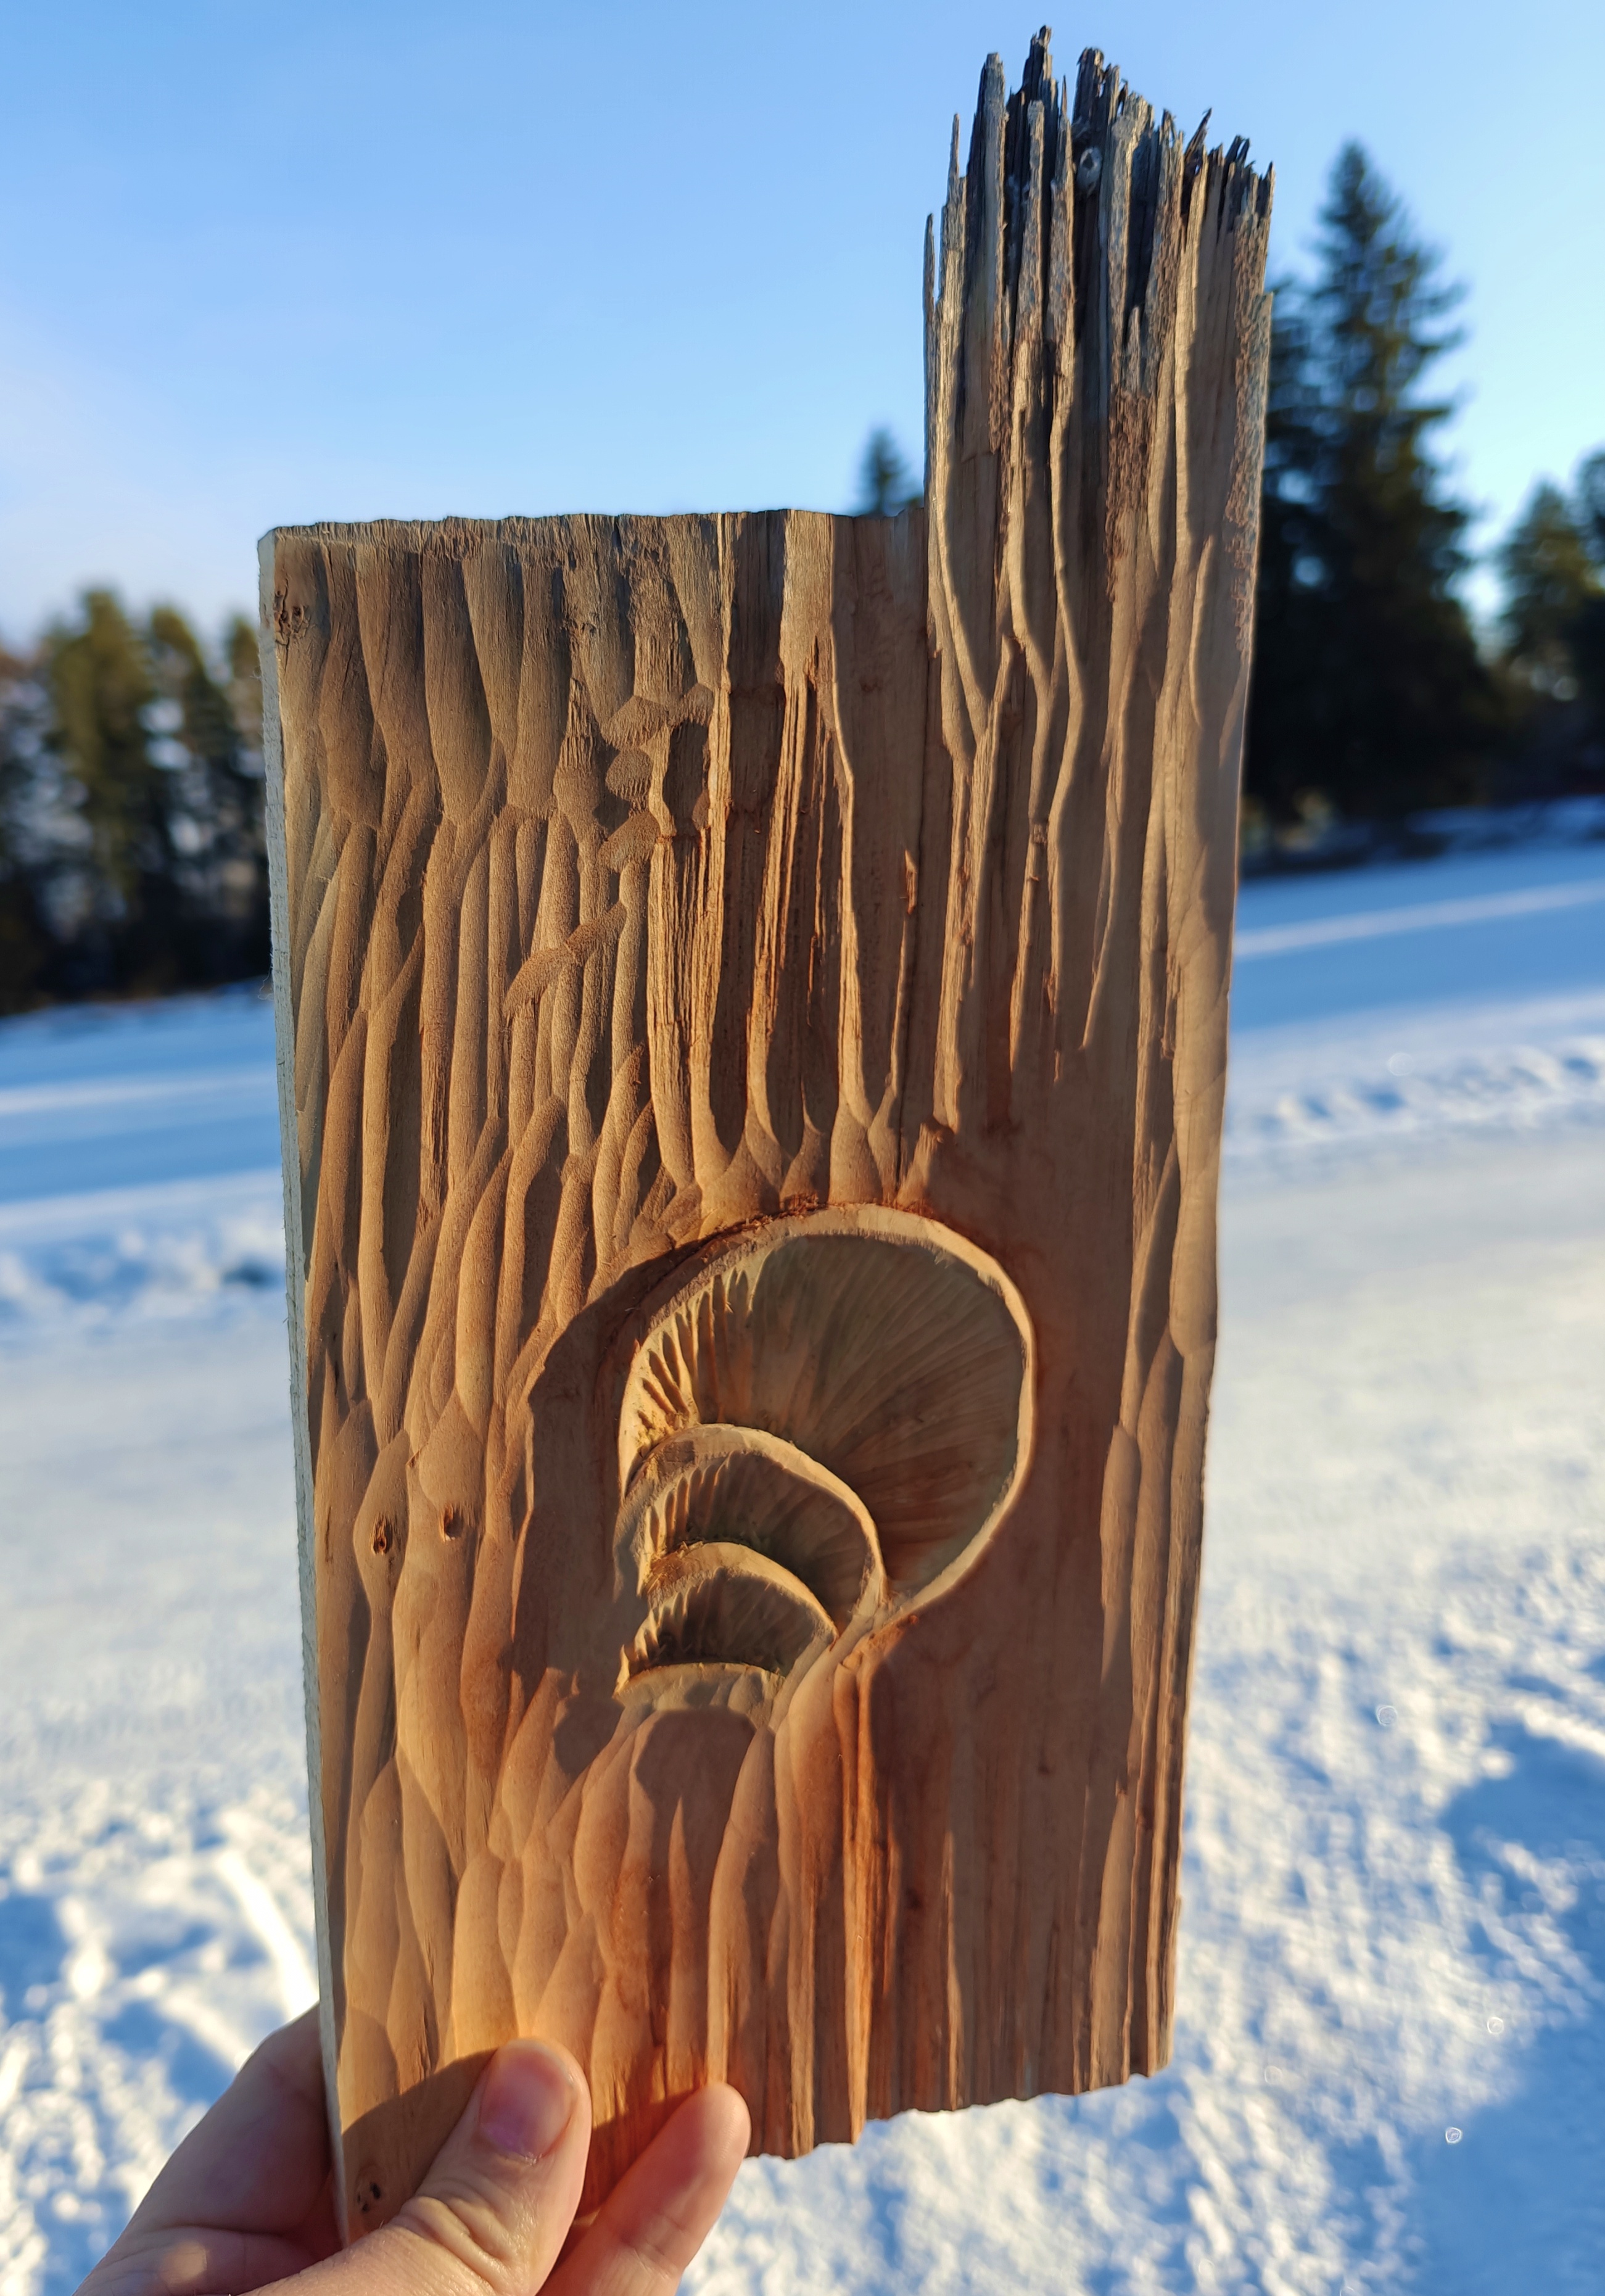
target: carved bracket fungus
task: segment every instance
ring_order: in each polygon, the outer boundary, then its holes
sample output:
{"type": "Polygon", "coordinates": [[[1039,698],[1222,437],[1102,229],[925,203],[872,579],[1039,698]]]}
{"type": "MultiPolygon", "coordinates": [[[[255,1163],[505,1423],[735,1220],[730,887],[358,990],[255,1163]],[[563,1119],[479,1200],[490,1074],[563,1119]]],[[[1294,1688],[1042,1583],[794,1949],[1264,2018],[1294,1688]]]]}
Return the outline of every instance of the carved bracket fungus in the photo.
{"type": "Polygon", "coordinates": [[[1004,1514],[1029,1457],[1033,1407],[1033,1334],[1021,1296],[994,1259],[933,1219],[864,1206],[784,1218],[705,1245],[649,1301],[624,1384],[618,1437],[619,1505],[614,1534],[615,1590],[622,1624],[618,1687],[665,1699],[759,1705],[833,1641],[950,1584],[970,1569],[1004,1514]]]}

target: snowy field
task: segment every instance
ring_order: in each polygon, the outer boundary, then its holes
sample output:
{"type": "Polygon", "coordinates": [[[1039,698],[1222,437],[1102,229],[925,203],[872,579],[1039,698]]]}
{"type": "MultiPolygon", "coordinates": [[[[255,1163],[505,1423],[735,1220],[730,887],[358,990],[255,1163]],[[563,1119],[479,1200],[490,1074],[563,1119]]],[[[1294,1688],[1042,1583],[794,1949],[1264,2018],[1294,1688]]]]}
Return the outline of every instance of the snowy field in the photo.
{"type": "MultiPolygon", "coordinates": [[[[842,2292],[1427,2291],[1457,2296],[1605,2288],[1605,844],[1552,845],[1244,889],[1223,1213],[1223,1325],[1209,1460],[1206,1578],[1192,1719],[1177,2035],[1172,2069],[1118,2093],[890,2123],[799,2164],[749,2163],[692,2283],[703,2296],[842,2292]]],[[[270,1006],[247,993],[155,1008],[32,1017],[0,1031],[0,2288],[20,2296],[69,2291],[113,2234],[163,2156],[255,2039],[313,1995],[270,1006]]]]}

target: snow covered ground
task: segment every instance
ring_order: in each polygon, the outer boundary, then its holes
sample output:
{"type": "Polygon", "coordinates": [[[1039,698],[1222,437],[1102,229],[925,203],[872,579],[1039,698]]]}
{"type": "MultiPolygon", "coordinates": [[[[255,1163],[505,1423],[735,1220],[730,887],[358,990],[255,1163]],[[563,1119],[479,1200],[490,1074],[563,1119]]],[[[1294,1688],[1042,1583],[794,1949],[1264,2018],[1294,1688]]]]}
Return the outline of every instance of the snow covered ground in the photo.
{"type": "MultiPolygon", "coordinates": [[[[1191,1728],[1179,2020],[1172,2069],[1115,2094],[892,2123],[798,2164],[751,2162],[692,2282],[701,2296],[872,2291],[1427,2291],[1443,2296],[1605,2286],[1605,847],[1586,842],[1246,887],[1241,906],[1223,1226],[1223,1328],[1210,1451],[1205,1594],[1191,1728]]],[[[143,1010],[34,1017],[0,1029],[0,2289],[38,2296],[72,2288],[171,2145],[255,2038],[313,1993],[270,1008],[242,994],[143,1010]]]]}

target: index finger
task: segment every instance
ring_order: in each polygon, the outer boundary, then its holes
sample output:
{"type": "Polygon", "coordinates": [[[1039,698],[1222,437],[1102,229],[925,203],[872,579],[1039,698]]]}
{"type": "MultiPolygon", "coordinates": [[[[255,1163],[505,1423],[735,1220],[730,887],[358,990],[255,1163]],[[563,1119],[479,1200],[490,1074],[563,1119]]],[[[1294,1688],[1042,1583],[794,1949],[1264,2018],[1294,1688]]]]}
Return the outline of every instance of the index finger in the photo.
{"type": "Polygon", "coordinates": [[[687,2098],[604,2202],[589,2230],[548,2283],[545,2296],[670,2296],[720,2212],[749,2143],[750,2124],[746,2104],[733,2088],[717,2083],[687,2098]]]}

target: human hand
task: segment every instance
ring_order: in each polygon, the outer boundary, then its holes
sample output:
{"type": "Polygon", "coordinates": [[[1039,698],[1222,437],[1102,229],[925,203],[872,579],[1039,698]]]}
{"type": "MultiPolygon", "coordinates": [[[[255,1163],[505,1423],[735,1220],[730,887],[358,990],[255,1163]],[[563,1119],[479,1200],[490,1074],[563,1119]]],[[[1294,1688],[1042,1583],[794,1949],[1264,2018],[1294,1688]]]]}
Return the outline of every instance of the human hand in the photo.
{"type": "Polygon", "coordinates": [[[634,2165],[565,2257],[561,2252],[581,2194],[591,2125],[590,2098],[580,2070],[564,2051],[522,2040],[498,2051],[414,2200],[348,2252],[338,2251],[316,2011],[266,2040],[164,2168],[123,2234],[83,2284],[78,2296],[233,2296],[278,2286],[301,2296],[669,2296],[721,2210],[749,2139],[748,2111],[733,2089],[715,2085],[687,2099],[634,2165]]]}

